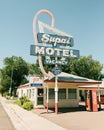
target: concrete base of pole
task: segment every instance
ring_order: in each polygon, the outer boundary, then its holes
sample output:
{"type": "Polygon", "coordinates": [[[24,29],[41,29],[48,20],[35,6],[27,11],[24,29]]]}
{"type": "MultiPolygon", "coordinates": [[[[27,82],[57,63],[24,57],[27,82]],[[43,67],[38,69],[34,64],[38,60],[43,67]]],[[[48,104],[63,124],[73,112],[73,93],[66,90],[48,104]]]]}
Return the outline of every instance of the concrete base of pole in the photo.
{"type": "Polygon", "coordinates": [[[55,103],[55,113],[58,114],[58,103],[55,103]]]}

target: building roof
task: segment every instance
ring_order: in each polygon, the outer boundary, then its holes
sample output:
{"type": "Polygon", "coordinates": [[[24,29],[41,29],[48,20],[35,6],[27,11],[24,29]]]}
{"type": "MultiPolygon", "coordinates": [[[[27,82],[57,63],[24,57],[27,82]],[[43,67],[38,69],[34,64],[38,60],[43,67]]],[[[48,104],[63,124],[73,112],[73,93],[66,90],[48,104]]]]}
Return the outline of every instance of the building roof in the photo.
{"type": "MultiPolygon", "coordinates": [[[[61,72],[61,73],[57,75],[58,79],[58,84],[63,84],[61,83],[68,84],[68,86],[73,86],[71,87],[78,86],[79,89],[94,89],[99,87],[100,88],[104,88],[104,82],[91,79],[85,78],[86,77],[77,76],[72,74],[64,73],[66,72],[61,72]]],[[[44,82],[46,82],[50,84],[51,82],[51,85],[54,84],[55,80],[55,78],[54,76],[51,80],[47,79],[44,80],[44,82]]],[[[18,86],[20,87],[18,88],[25,88],[29,87],[29,83],[26,84],[18,86]]],[[[66,86],[65,84],[64,86],[66,86]]]]}
{"type": "MultiPolygon", "coordinates": [[[[95,84],[98,85],[96,84],[100,84],[103,82],[95,80],[86,78],[85,77],[77,76],[72,74],[64,73],[66,72],[61,72],[61,73],[57,75],[59,84],[61,82],[72,84],[76,86],[83,86],[95,84]]],[[[55,82],[55,77],[54,77],[50,80],[46,79],[44,82],[55,82]]]]}
{"type": "Polygon", "coordinates": [[[84,86],[79,86],[79,89],[97,89],[95,88],[100,89],[104,89],[104,82],[103,80],[101,84],[90,85],[84,86]]]}
{"type": "Polygon", "coordinates": [[[18,87],[18,89],[23,88],[28,88],[29,87],[29,83],[25,83],[27,84],[23,84],[18,87]]]}

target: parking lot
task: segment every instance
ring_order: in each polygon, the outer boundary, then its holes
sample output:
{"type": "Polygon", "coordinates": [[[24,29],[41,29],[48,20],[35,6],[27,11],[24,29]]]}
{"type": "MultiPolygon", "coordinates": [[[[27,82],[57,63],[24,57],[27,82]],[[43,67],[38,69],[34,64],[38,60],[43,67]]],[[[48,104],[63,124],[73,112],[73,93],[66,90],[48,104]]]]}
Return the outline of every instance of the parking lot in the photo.
{"type": "Polygon", "coordinates": [[[36,109],[32,111],[34,112],[40,116],[41,116],[61,126],[62,127],[67,129],[68,130],[103,130],[104,128],[103,123],[104,125],[104,115],[103,104],[102,106],[102,110],[97,112],[90,112],[86,111],[85,106],[81,106],[78,108],[71,108],[63,109],[59,109],[59,113],[58,115],[54,113],[54,109],[52,109],[47,112],[49,112],[47,115],[46,109],[36,109]]]}

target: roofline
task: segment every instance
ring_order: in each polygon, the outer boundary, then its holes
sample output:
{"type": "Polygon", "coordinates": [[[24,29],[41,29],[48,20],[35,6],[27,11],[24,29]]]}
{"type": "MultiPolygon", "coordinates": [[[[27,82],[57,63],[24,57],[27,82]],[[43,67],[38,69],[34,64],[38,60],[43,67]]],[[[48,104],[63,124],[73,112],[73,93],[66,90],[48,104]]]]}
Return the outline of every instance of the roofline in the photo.
{"type": "MultiPolygon", "coordinates": [[[[59,82],[63,83],[61,82],[66,83],[83,83],[90,84],[88,83],[93,84],[101,84],[103,82],[101,81],[91,81],[93,82],[89,81],[87,82],[81,81],[57,81],[59,82]]],[[[43,82],[55,82],[55,80],[46,80],[43,82]]]]}
{"type": "Polygon", "coordinates": [[[104,87],[81,87],[81,86],[77,89],[82,90],[104,90],[104,87]]]}

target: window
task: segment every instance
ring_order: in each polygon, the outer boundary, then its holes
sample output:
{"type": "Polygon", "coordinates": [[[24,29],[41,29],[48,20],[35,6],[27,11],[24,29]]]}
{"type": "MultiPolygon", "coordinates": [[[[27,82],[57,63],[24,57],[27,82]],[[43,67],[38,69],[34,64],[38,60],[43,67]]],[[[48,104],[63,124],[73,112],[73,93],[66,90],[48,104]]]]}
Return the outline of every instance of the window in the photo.
{"type": "Polygon", "coordinates": [[[43,92],[44,94],[43,88],[38,88],[37,91],[37,96],[38,94],[37,101],[37,105],[42,105],[43,103],[43,92]]]}
{"type": "Polygon", "coordinates": [[[68,98],[71,99],[77,99],[77,90],[75,89],[68,89],[68,98]]]}
{"type": "MultiPolygon", "coordinates": [[[[59,89],[58,94],[58,98],[61,99],[66,99],[66,89],[59,89]]],[[[54,89],[50,88],[49,91],[49,99],[55,99],[55,93],[54,89]]]]}
{"type": "Polygon", "coordinates": [[[54,89],[51,89],[50,87],[49,92],[49,99],[55,99],[55,93],[54,89]]]}
{"type": "Polygon", "coordinates": [[[66,89],[59,89],[59,91],[58,95],[59,99],[66,99],[66,89]]]}
{"type": "Polygon", "coordinates": [[[43,88],[38,88],[38,96],[43,96],[43,88]]]}

